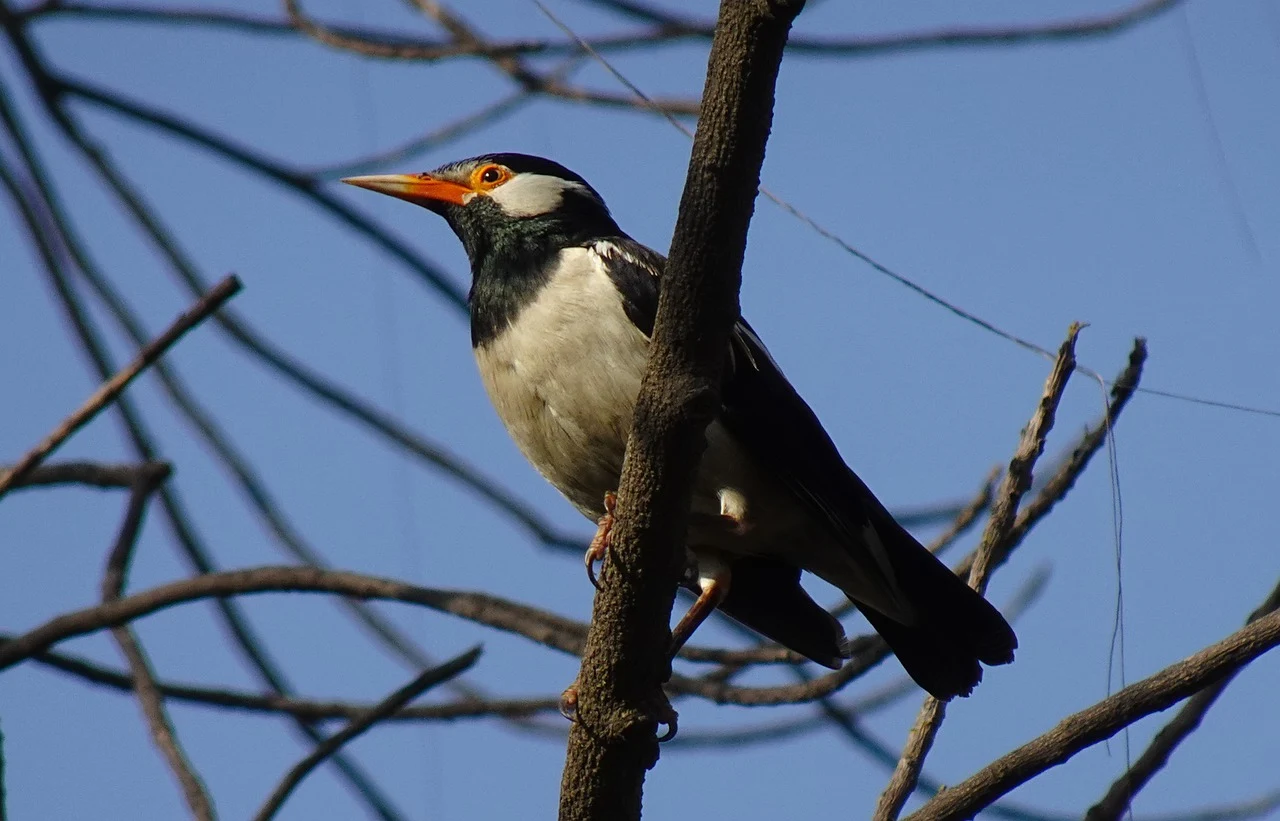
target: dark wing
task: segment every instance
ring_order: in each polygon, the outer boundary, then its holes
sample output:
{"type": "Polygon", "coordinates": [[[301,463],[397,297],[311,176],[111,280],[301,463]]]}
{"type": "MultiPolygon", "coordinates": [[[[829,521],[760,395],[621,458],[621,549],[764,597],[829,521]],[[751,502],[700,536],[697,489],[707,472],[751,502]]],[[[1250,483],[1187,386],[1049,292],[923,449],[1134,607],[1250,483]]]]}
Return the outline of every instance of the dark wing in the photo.
{"type": "Polygon", "coordinates": [[[907,617],[881,612],[850,596],[918,684],[941,700],[968,694],[981,678],[981,664],[1010,663],[1018,640],[999,612],[947,568],[900,525],[847,465],[816,417],[781,372],[749,325],[741,319],[735,329],[731,372],[723,384],[721,423],[767,468],[772,471],[819,516],[823,518],[864,577],[864,581],[880,585],[905,605],[907,617]]]}
{"type": "MultiPolygon", "coordinates": [[[[1017,638],[1000,613],[927,551],[892,516],[845,462],[813,411],[791,385],[749,324],[740,319],[734,329],[722,391],[721,423],[761,465],[779,478],[827,527],[858,568],[864,584],[873,585],[902,604],[903,614],[880,613],[855,600],[919,685],[941,699],[968,693],[981,677],[980,663],[1001,664],[1012,660],[1017,638]]],[[[794,637],[797,629],[817,629],[816,607],[798,584],[798,575],[792,566],[777,563],[744,567],[747,589],[725,609],[750,627],[826,664],[826,629],[819,631],[819,647],[802,647],[794,637]],[[787,614],[768,616],[770,606],[787,605],[787,614]]],[[[631,319],[645,334],[652,334],[664,257],[627,238],[600,240],[593,247],[611,262],[609,269],[631,319]]],[[[738,581],[737,562],[730,596],[738,581]]]]}
{"type": "MultiPolygon", "coordinates": [[[[743,557],[734,562],[729,593],[718,609],[747,627],[820,664],[835,669],[839,668],[846,651],[844,632],[838,620],[811,599],[800,584],[801,569],[781,561],[757,557],[743,557]]],[[[608,271],[621,296],[627,316],[645,335],[651,335],[656,315],[660,277],[666,263],[663,256],[628,238],[611,238],[592,243],[591,247],[609,262],[608,271]]],[[[685,586],[695,593],[699,590],[694,582],[686,582],[685,586]]]]}
{"type": "MultiPolygon", "coordinates": [[[[829,525],[840,542],[851,547],[864,547],[855,557],[866,576],[884,590],[895,591],[890,561],[880,540],[865,546],[866,529],[897,525],[857,476],[849,469],[814,413],[789,383],[750,326],[740,319],[734,329],[722,391],[721,423],[756,458],[829,525]]],[[[622,298],[628,318],[647,335],[651,335],[656,315],[660,280],[666,262],[663,256],[627,237],[597,240],[590,246],[608,262],[607,269],[622,298]]]]}

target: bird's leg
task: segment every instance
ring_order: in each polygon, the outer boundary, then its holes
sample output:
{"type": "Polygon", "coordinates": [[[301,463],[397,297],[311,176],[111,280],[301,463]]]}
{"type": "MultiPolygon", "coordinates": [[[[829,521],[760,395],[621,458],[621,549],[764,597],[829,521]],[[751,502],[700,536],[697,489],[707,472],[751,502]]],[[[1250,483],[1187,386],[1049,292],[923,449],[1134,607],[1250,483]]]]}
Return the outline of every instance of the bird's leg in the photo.
{"type": "Polygon", "coordinates": [[[609,491],[604,495],[604,504],[605,514],[598,519],[598,528],[585,554],[584,560],[588,577],[594,587],[599,590],[600,584],[595,573],[595,563],[599,562],[603,572],[603,563],[609,547],[610,532],[614,523],[614,514],[617,498],[616,493],[609,491]]]}
{"type": "Polygon", "coordinates": [[[701,593],[672,631],[671,654],[673,658],[688,640],[693,633],[724,600],[728,594],[731,576],[729,564],[712,551],[703,551],[698,554],[698,585],[701,593]]]}

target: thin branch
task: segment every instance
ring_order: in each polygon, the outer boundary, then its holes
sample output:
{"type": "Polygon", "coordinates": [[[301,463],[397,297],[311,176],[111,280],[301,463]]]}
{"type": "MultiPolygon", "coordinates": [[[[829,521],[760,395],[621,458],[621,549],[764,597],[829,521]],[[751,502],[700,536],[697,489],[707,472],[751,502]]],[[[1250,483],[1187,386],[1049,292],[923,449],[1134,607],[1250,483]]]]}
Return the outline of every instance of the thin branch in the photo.
{"type": "Polygon", "coordinates": [[[0,646],[0,671],[66,639],[132,621],[166,608],[194,601],[260,593],[301,592],[333,593],[360,599],[395,601],[420,605],[527,638],[570,655],[580,652],[586,627],[581,623],[484,593],[425,588],[394,580],[348,572],[291,566],[269,566],[202,575],[165,584],[115,601],[59,615],[33,630],[0,646]]]}
{"type": "MultiPolygon", "coordinates": [[[[540,74],[520,59],[521,54],[548,50],[527,42],[495,47],[457,16],[438,3],[421,0],[412,0],[415,5],[449,32],[453,39],[447,44],[410,44],[398,39],[346,35],[312,18],[304,12],[298,0],[282,0],[290,22],[306,35],[329,47],[371,58],[433,62],[453,57],[472,56],[484,58],[527,92],[581,103],[637,110],[648,110],[654,107],[671,114],[698,115],[699,101],[683,99],[656,99],[651,102],[640,101],[629,95],[592,90],[567,84],[548,74],[540,74]]],[[[624,36],[623,45],[647,45],[649,39],[624,36]]],[[[581,50],[575,45],[568,53],[576,53],[581,50]]]]}
{"type": "MultiPolygon", "coordinates": [[[[819,56],[843,57],[868,56],[940,48],[1008,46],[1026,45],[1094,38],[1119,34],[1154,18],[1178,5],[1183,0],[1143,0],[1129,7],[1113,13],[1054,22],[1022,25],[942,28],[934,30],[856,37],[793,37],[788,44],[788,51],[819,56]]],[[[587,0],[593,4],[624,14],[670,32],[689,36],[710,37],[713,29],[709,23],[680,16],[654,6],[630,0],[587,0]]]]}
{"type": "MultiPolygon", "coordinates": [[[[193,817],[201,821],[212,821],[216,817],[207,788],[180,744],[157,687],[152,667],[138,638],[126,624],[112,627],[112,634],[127,662],[131,674],[133,689],[154,743],[176,778],[193,817]]],[[[109,555],[101,586],[103,604],[120,600],[147,506],[154,491],[167,476],[161,475],[141,482],[134,486],[117,539],[109,555]]]]}
{"type": "MultiPolygon", "coordinates": [[[[72,289],[64,260],[48,241],[57,234],[47,226],[49,220],[38,197],[28,196],[4,162],[0,160],[0,180],[18,210],[71,325],[99,378],[105,380],[116,370],[102,335],[72,289]]],[[[285,676],[267,652],[263,643],[235,604],[226,599],[215,599],[212,603],[222,618],[236,646],[263,682],[277,692],[287,695],[290,687],[285,676]]],[[[216,566],[175,489],[166,484],[159,491],[162,508],[181,553],[196,572],[214,572],[216,566]]],[[[353,789],[382,821],[398,821],[402,816],[360,767],[343,756],[334,756],[334,764],[353,789]]],[[[123,394],[115,403],[132,448],[140,460],[154,461],[159,457],[154,438],[128,396],[123,394]]],[[[323,740],[314,727],[299,720],[296,724],[299,731],[315,744],[323,740]]],[[[7,8],[0,2],[0,10],[7,8]]]]}
{"type": "Polygon", "coordinates": [[[254,817],[256,821],[269,821],[279,810],[298,784],[318,766],[343,746],[369,730],[375,724],[387,718],[432,687],[461,675],[479,659],[482,648],[476,647],[437,667],[423,671],[405,686],[395,691],[382,701],[352,720],[340,731],[318,746],[288,772],[254,817]]]}
{"type": "MultiPolygon", "coordinates": [[[[1034,465],[1042,454],[1068,381],[1075,368],[1075,344],[1081,325],[1072,324],[1045,384],[1039,403],[1022,435],[994,500],[983,537],[974,553],[976,558],[969,573],[968,585],[980,594],[985,591],[990,571],[999,564],[1012,546],[1011,534],[1022,497],[1032,486],[1034,465]]],[[[924,762],[945,717],[945,702],[927,695],[909,733],[900,759],[878,801],[873,817],[877,821],[895,821],[916,788],[924,762]]]]}
{"type": "Polygon", "coordinates": [[[909,817],[907,821],[941,821],[971,817],[996,799],[1049,769],[1063,763],[1082,750],[1106,739],[1145,716],[1166,709],[1226,675],[1230,675],[1280,644],[1280,611],[1273,611],[1247,627],[1148,678],[1127,687],[1108,698],[1063,720],[1050,731],[993,762],[970,778],[942,792],[909,817]]]}
{"type": "MultiPolygon", "coordinates": [[[[952,27],[882,35],[817,37],[798,35],[789,40],[786,49],[798,57],[871,57],[898,52],[944,48],[1023,46],[1118,35],[1155,18],[1178,5],[1183,0],[1147,0],[1105,15],[1023,25],[979,27],[952,27]]],[[[60,16],[103,19],[122,22],[218,27],[249,34],[295,36],[301,32],[293,23],[278,18],[230,12],[158,8],[125,3],[95,4],[47,0],[17,14],[24,22],[60,16]]],[[[576,41],[525,38],[470,45],[407,38],[396,32],[344,25],[328,25],[328,31],[390,50],[400,47],[404,58],[434,60],[452,57],[478,57],[567,55],[581,52],[576,41]]],[[[691,39],[709,40],[715,31],[712,22],[684,17],[639,3],[593,0],[594,4],[647,24],[634,32],[589,37],[592,47],[601,52],[629,49],[645,49],[691,39]]]]}
{"type": "Polygon", "coordinates": [[[141,349],[131,362],[109,379],[74,412],[43,440],[19,460],[15,466],[0,476],[0,499],[13,486],[71,436],[111,404],[132,381],[161,357],[189,331],[213,313],[240,290],[242,285],[236,276],[228,276],[218,283],[173,322],[165,332],[141,349]]]}
{"type": "MultiPolygon", "coordinates": [[[[581,540],[558,530],[526,503],[443,446],[413,432],[379,408],[342,388],[278,347],[229,309],[214,317],[216,324],[250,355],[309,396],[347,416],[390,443],[453,478],[526,528],[544,546],[581,553],[581,540]]],[[[233,160],[247,162],[250,168],[311,198],[343,219],[354,219],[358,228],[364,221],[329,196],[299,181],[295,174],[256,156],[161,112],[136,108],[114,95],[75,82],[47,80],[61,85],[70,93],[93,95],[86,98],[159,127],[181,129],[176,133],[233,160]]],[[[204,289],[204,281],[173,238],[103,152],[91,144],[70,115],[60,109],[50,109],[51,115],[94,167],[170,263],[181,282],[192,292],[204,289]]],[[[92,276],[93,266],[81,266],[105,300],[104,278],[92,276]]],[[[368,222],[369,234],[376,242],[390,241],[381,229],[368,222]]],[[[59,212],[56,197],[51,200],[55,215],[59,212]]],[[[67,242],[73,251],[79,244],[72,238],[67,242]]]]}
{"type": "Polygon", "coordinates": [[[166,476],[173,470],[168,462],[156,460],[139,463],[109,464],[94,462],[63,462],[41,465],[13,484],[12,490],[65,485],[78,485],[104,489],[133,488],[137,483],[148,481],[153,477],[166,476]]]}
{"type": "MultiPolygon", "coordinates": [[[[1217,682],[1200,691],[1190,698],[1174,718],[1158,732],[1144,751],[1110,787],[1104,797],[1088,811],[1084,821],[1119,821],[1125,814],[1137,793],[1164,767],[1179,744],[1198,728],[1203,718],[1234,678],[1234,673],[1230,673],[1217,682]]],[[[1246,624],[1251,624],[1266,615],[1280,608],[1280,584],[1276,585],[1264,603],[1249,616],[1246,624]]]]}
{"type": "MultiPolygon", "coordinates": [[[[276,540],[292,557],[314,566],[326,566],[322,556],[302,538],[300,530],[289,521],[246,455],[235,448],[228,435],[200,403],[175,370],[162,361],[155,364],[155,371],[163,390],[189,425],[210,447],[229,472],[276,540]]],[[[99,296],[128,338],[141,345],[149,335],[140,319],[99,268],[76,231],[34,149],[15,121],[12,106],[4,95],[0,93],[0,113],[28,163],[37,188],[48,207],[50,227],[70,255],[81,275],[99,296]]],[[[415,668],[429,667],[435,664],[411,639],[378,614],[361,603],[341,602],[368,631],[393,653],[399,655],[415,668]]],[[[235,321],[221,316],[222,324],[235,321]]]]}
{"type": "MultiPolygon", "coordinates": [[[[264,715],[284,715],[307,720],[350,720],[371,708],[372,704],[291,698],[273,694],[259,695],[228,689],[157,681],[157,687],[164,698],[207,707],[235,710],[264,715]]],[[[484,699],[463,699],[445,703],[407,707],[388,718],[391,722],[446,721],[484,717],[525,718],[558,711],[559,697],[484,699]]],[[[32,655],[29,660],[87,682],[125,693],[133,691],[133,679],[129,674],[108,668],[77,656],[46,651],[32,655]]],[[[13,639],[13,635],[0,633],[0,646],[13,639]]]]}
{"type": "MultiPolygon", "coordinates": [[[[1136,338],[1126,366],[1113,384],[1108,405],[1100,420],[1086,429],[1067,458],[1058,465],[1056,470],[1045,482],[1041,490],[1019,512],[1009,536],[1012,545],[1020,544],[1030,531],[1053,510],[1056,505],[1068,494],[1113,430],[1122,412],[1138,388],[1148,351],[1145,339],[1136,338]]],[[[952,569],[959,575],[968,574],[976,558],[976,552],[968,555],[952,569]]],[[[1008,560],[1007,551],[1002,560],[1008,560]]]]}
{"type": "MultiPolygon", "coordinates": [[[[134,620],[166,608],[204,599],[263,593],[296,592],[332,593],[359,599],[393,601],[415,604],[526,638],[569,655],[581,655],[588,626],[570,619],[486,593],[422,587],[395,580],[349,572],[297,566],[268,566],[216,573],[210,573],[165,584],[117,601],[62,614],[27,633],[0,644],[0,670],[6,669],[64,640],[134,620]]],[[[731,657],[737,651],[723,651],[731,657]]],[[[704,648],[703,656],[713,652],[704,648]]]]}
{"type": "MultiPolygon", "coordinates": [[[[397,146],[365,157],[340,163],[312,168],[303,173],[318,179],[336,180],[344,177],[371,173],[395,163],[403,162],[461,137],[478,128],[491,126],[534,100],[535,96],[523,88],[519,88],[471,113],[397,146]]],[[[549,72],[548,77],[559,79],[569,76],[582,62],[575,57],[549,72]]]]}

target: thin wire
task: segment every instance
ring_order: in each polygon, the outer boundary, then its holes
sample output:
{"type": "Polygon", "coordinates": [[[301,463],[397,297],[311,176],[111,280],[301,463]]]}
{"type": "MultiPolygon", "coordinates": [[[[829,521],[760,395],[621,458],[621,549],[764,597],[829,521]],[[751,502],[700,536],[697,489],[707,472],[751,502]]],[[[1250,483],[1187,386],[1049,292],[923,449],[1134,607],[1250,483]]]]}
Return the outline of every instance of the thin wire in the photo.
{"type": "Polygon", "coordinates": [[[1179,39],[1184,58],[1189,65],[1193,89],[1196,100],[1203,113],[1203,119],[1212,146],[1221,191],[1238,233],[1243,240],[1255,262],[1261,267],[1264,262],[1238,186],[1232,173],[1217,120],[1214,113],[1189,18],[1188,5],[1183,5],[1178,16],[1179,39]]]}
{"type": "MultiPolygon", "coordinates": [[[[877,271],[951,313],[997,336],[1050,360],[1056,359],[1056,353],[1027,339],[1005,330],[955,304],[891,269],[855,247],[762,185],[759,189],[760,193],[820,235],[877,271]]],[[[647,94],[622,74],[602,55],[538,0],[531,0],[542,13],[603,67],[621,84],[688,138],[692,139],[693,132],[674,115],[655,103],[647,94]]],[[[1280,418],[1280,409],[1269,409],[1142,387],[1135,390],[1149,395],[1213,407],[1271,417],[1280,418]]],[[[1100,382],[1106,388],[1113,385],[1097,371],[1079,364],[1077,370],[1100,382]]]]}

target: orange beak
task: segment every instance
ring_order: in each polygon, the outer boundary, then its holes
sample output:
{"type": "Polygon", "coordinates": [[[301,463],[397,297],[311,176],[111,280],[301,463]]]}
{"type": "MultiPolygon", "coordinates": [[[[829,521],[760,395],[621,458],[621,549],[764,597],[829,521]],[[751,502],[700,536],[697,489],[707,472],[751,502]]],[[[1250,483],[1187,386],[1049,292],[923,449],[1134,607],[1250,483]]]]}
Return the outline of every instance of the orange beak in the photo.
{"type": "Polygon", "coordinates": [[[456,182],[434,178],[425,174],[417,175],[378,175],[343,178],[342,182],[394,197],[423,206],[430,207],[439,203],[447,203],[457,205],[465,205],[477,193],[468,187],[456,182]]]}

